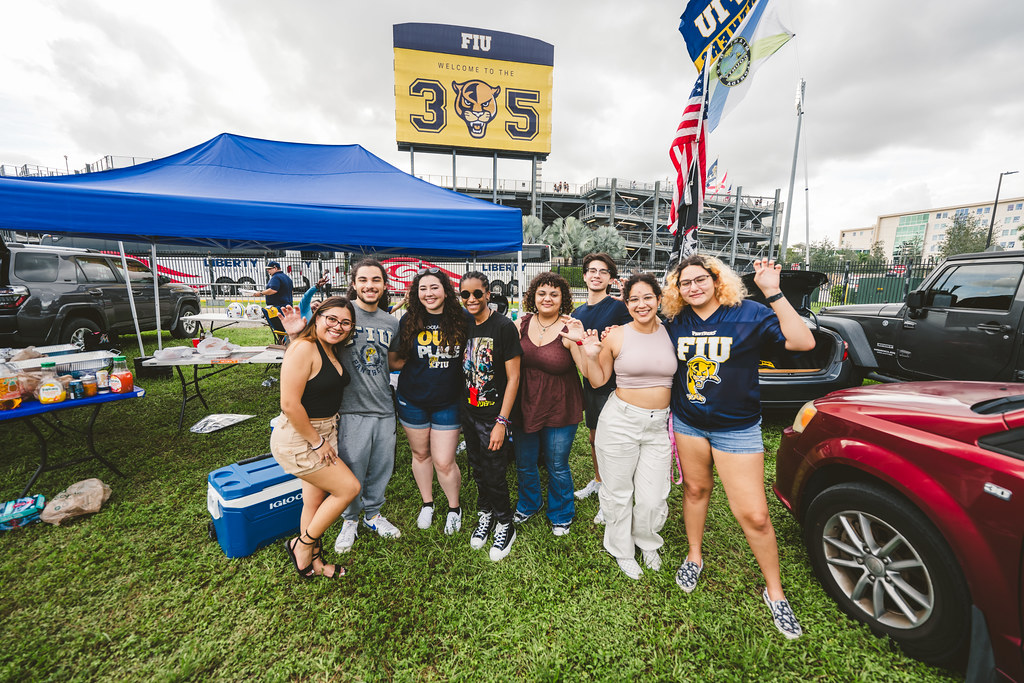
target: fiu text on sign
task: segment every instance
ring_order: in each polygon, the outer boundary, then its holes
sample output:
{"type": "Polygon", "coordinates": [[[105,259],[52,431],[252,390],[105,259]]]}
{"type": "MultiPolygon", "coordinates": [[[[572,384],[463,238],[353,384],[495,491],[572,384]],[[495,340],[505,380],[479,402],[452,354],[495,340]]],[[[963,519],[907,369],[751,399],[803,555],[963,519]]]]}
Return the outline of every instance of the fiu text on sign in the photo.
{"type": "Polygon", "coordinates": [[[553,45],[538,40],[504,32],[440,24],[407,23],[394,26],[396,118],[397,141],[400,149],[458,149],[472,153],[502,152],[506,155],[545,156],[550,152],[553,45]]]}

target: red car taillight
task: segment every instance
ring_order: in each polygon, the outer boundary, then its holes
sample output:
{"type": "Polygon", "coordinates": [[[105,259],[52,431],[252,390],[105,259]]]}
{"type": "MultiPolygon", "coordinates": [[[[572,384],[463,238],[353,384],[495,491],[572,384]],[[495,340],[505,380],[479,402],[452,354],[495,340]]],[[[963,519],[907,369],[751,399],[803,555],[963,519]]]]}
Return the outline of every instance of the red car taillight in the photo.
{"type": "Polygon", "coordinates": [[[6,287],[0,287],[0,309],[16,309],[26,301],[29,296],[29,291],[26,287],[20,286],[8,286],[6,287]]]}
{"type": "Polygon", "coordinates": [[[849,355],[848,350],[849,346],[848,342],[844,341],[843,342],[843,352],[842,359],[840,360],[844,361],[848,359],[849,355]]]}

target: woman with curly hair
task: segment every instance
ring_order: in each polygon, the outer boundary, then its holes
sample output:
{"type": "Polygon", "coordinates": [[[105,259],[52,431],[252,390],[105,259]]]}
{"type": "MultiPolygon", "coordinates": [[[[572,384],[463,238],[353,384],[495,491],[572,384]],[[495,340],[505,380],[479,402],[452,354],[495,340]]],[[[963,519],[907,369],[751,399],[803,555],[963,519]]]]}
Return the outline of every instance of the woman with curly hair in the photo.
{"type": "Polygon", "coordinates": [[[582,386],[576,369],[582,358],[578,345],[567,338],[568,326],[582,327],[581,323],[568,315],[573,309],[571,292],[568,282],[560,275],[549,271],[537,275],[530,283],[523,305],[527,313],[519,323],[522,351],[520,386],[516,415],[513,420],[513,446],[516,457],[519,495],[513,522],[518,525],[525,522],[542,507],[538,462],[540,452],[544,453],[548,474],[548,518],[555,536],[568,535],[575,513],[572,476],[567,459],[582,415],[582,386]]]}
{"type": "Polygon", "coordinates": [[[284,471],[302,480],[302,506],[299,536],[286,542],[286,549],[301,577],[308,580],[317,576],[336,578],[345,573],[340,565],[327,565],[322,561],[320,537],[335,522],[360,491],[360,483],[337,454],[337,415],[344,389],[351,380],[338,359],[337,351],[354,333],[354,308],[345,297],[330,297],[320,305],[302,330],[295,335],[285,354],[281,370],[280,404],[282,413],[271,436],[271,452],[284,471]]]}
{"type": "Polygon", "coordinates": [[[400,370],[397,395],[398,417],[406,432],[412,453],[412,471],[423,501],[416,525],[421,529],[430,528],[434,516],[433,474],[436,469],[438,481],[448,500],[448,509],[444,529],[451,536],[461,529],[462,513],[460,502],[461,472],[455,459],[460,427],[460,401],[463,389],[462,351],[466,341],[468,320],[448,276],[435,267],[421,269],[413,279],[406,297],[407,313],[400,319],[398,332],[389,348],[389,365],[392,370],[400,370]]]}
{"type": "Polygon", "coordinates": [[[668,277],[662,308],[679,363],[670,396],[674,430],[685,482],[684,523],[690,550],[675,578],[682,591],[693,592],[703,568],[702,541],[716,467],[733,513],[740,524],[767,584],[761,596],[770,610],[774,624],[786,638],[798,638],[803,633],[781,586],[777,543],[768,508],[764,484],[764,463],[758,373],[759,361],[765,348],[806,351],[815,347],[811,331],[780,290],[781,266],[766,258],[754,261],[754,281],[764,294],[769,307],[744,299],[746,293],[740,277],[716,258],[697,254],[681,261],[668,277]]]}

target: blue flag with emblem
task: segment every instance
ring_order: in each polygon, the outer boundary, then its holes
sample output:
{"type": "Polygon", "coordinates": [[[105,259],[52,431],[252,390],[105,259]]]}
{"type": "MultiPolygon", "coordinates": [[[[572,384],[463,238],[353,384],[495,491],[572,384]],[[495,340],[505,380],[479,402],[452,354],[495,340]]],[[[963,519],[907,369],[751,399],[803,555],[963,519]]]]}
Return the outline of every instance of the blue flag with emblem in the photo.
{"type": "Polygon", "coordinates": [[[748,14],[758,0],[686,0],[679,27],[690,57],[698,71],[702,71],[705,61],[714,61],[725,48],[748,14]]]}
{"type": "Polygon", "coordinates": [[[749,89],[754,73],[762,63],[789,41],[795,35],[783,26],[774,10],[767,10],[769,0],[759,0],[740,27],[712,65],[708,80],[709,98],[707,121],[708,132],[714,131],[721,119],[739,103],[749,89]]]}

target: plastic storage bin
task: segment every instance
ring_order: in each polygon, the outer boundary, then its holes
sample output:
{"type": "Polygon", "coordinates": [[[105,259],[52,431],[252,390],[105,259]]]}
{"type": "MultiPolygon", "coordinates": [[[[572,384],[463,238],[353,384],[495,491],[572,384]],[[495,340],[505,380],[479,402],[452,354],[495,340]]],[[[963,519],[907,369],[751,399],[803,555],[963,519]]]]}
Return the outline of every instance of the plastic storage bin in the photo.
{"type": "Polygon", "coordinates": [[[299,528],[302,500],[300,479],[284,472],[270,454],[232,464],[209,473],[208,480],[207,507],[210,514],[209,531],[211,537],[216,539],[227,557],[232,558],[245,557],[278,539],[297,533],[299,528]]]}

